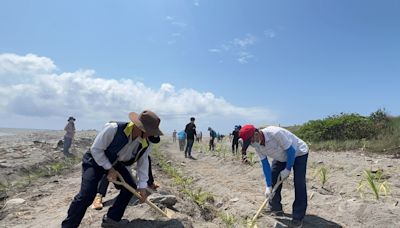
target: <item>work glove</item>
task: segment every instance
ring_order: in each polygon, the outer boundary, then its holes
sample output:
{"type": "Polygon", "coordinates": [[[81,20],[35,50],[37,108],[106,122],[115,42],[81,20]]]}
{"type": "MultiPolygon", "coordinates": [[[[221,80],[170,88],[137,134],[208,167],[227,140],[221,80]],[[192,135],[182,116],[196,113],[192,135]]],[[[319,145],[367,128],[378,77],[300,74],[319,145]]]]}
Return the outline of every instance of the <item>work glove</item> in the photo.
{"type": "Polygon", "coordinates": [[[268,185],[265,190],[265,197],[268,199],[272,192],[272,187],[268,187],[268,185]]]}
{"type": "Polygon", "coordinates": [[[285,169],[280,172],[280,177],[282,181],[286,180],[289,176],[291,171],[285,168],[285,169]]]}

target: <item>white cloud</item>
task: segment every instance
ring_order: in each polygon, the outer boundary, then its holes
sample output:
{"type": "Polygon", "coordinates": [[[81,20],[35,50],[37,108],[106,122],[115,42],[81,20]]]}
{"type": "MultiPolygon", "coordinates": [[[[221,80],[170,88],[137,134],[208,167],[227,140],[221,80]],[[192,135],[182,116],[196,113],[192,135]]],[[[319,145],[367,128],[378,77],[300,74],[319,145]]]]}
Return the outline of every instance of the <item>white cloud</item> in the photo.
{"type": "Polygon", "coordinates": [[[173,21],[172,20],[171,25],[176,26],[182,28],[184,28],[188,25],[186,23],[182,22],[173,21]]]}
{"type": "Polygon", "coordinates": [[[175,20],[175,18],[171,16],[166,16],[165,20],[167,21],[173,26],[181,28],[186,28],[187,26],[187,24],[183,22],[175,20]]]}
{"type": "Polygon", "coordinates": [[[48,73],[54,71],[56,67],[51,59],[44,57],[40,57],[33,54],[28,54],[24,56],[20,56],[15,54],[9,53],[0,54],[0,74],[8,74],[6,73],[15,74],[33,74],[48,73]]]}
{"type": "Polygon", "coordinates": [[[219,46],[219,48],[212,48],[208,49],[209,52],[214,53],[227,53],[235,57],[237,61],[241,64],[245,64],[249,62],[249,60],[255,57],[249,50],[249,46],[250,47],[256,44],[257,39],[254,35],[250,34],[246,34],[243,38],[234,38],[234,39],[219,46]]]}
{"type": "MultiPolygon", "coordinates": [[[[59,121],[64,124],[66,116],[73,115],[79,118],[81,128],[99,128],[100,124],[109,120],[126,120],[127,114],[131,111],[139,112],[144,109],[151,109],[160,115],[163,120],[162,123],[166,128],[173,129],[176,124],[184,124],[191,115],[196,116],[201,122],[215,126],[232,120],[232,126],[237,123],[244,123],[248,121],[272,121],[274,116],[270,111],[264,108],[250,107],[239,107],[209,92],[200,92],[189,88],[176,90],[174,86],[168,83],[161,84],[160,88],[151,88],[140,82],[136,82],[130,79],[108,79],[97,77],[94,70],[81,70],[73,72],[55,73],[56,67],[51,59],[30,54],[23,56],[12,54],[1,54],[0,59],[0,126],[9,126],[10,121],[19,121],[24,120],[28,125],[34,123],[31,121],[44,122],[49,119],[48,126],[30,126],[42,128],[54,128],[55,123],[50,121],[59,121]],[[4,78],[15,78],[21,74],[31,74],[30,81],[12,80],[4,84],[4,78]]],[[[243,54],[243,61],[247,61],[251,55],[243,54]]]]}
{"type": "Polygon", "coordinates": [[[238,55],[239,57],[237,59],[238,62],[242,64],[248,63],[249,60],[255,57],[251,54],[247,52],[243,51],[241,52],[239,52],[238,55]]]}
{"type": "Polygon", "coordinates": [[[247,33],[245,37],[241,39],[239,38],[235,38],[232,42],[233,45],[236,46],[237,46],[243,49],[247,48],[249,46],[254,44],[256,40],[256,38],[252,35],[247,33]]]}
{"type": "Polygon", "coordinates": [[[180,37],[183,35],[180,33],[172,33],[171,36],[174,37],[180,37]]]}
{"type": "Polygon", "coordinates": [[[264,34],[266,38],[275,38],[276,36],[276,32],[272,29],[268,29],[264,31],[264,34]]]}
{"type": "Polygon", "coordinates": [[[210,52],[216,53],[220,53],[222,51],[220,49],[214,48],[212,49],[207,50],[210,52]]]}

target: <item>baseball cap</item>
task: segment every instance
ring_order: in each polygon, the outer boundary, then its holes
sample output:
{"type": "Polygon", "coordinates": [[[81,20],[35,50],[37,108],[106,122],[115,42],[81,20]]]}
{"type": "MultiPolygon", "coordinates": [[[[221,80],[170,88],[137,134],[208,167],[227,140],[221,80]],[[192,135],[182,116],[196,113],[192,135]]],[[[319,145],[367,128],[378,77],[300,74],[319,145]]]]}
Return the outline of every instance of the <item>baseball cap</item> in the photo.
{"type": "Polygon", "coordinates": [[[251,139],[254,134],[256,130],[256,127],[255,129],[254,125],[247,124],[242,127],[239,132],[239,137],[243,139],[243,143],[242,150],[245,151],[246,151],[251,142],[251,139]]]}

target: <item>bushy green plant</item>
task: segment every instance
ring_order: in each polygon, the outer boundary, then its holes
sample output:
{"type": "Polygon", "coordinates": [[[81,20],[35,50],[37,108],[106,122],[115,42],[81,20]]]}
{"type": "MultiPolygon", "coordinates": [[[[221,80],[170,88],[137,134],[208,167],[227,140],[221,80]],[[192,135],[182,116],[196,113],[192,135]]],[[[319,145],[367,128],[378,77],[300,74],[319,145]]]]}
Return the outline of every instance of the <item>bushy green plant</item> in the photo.
{"type": "Polygon", "coordinates": [[[314,142],[330,140],[348,140],[355,139],[372,138],[377,132],[376,128],[373,121],[369,118],[365,117],[355,113],[349,114],[341,113],[340,115],[336,115],[330,116],[322,120],[312,120],[300,127],[296,134],[302,138],[308,141],[314,141],[314,142]]]}

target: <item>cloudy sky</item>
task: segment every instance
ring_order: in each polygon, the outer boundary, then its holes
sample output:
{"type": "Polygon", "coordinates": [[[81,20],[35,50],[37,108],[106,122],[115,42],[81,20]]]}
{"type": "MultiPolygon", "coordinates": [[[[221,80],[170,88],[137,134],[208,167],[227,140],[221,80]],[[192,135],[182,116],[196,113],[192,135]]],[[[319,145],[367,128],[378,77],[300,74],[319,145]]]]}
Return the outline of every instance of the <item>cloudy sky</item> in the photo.
{"type": "Polygon", "coordinates": [[[198,128],[204,132],[209,125],[222,132],[229,132],[234,125],[247,123],[292,125],[342,112],[356,112],[366,115],[380,108],[385,108],[391,115],[400,115],[400,13],[400,2],[395,0],[370,1],[360,0],[317,1],[313,0],[291,1],[233,1],[191,0],[105,1],[22,1],[15,0],[0,2],[0,127],[62,129],[70,115],[77,118],[76,124],[79,129],[100,128],[109,120],[127,120],[127,115],[130,111],[153,110],[161,116],[163,129],[167,132],[184,127],[190,117],[195,115],[198,128]]]}

